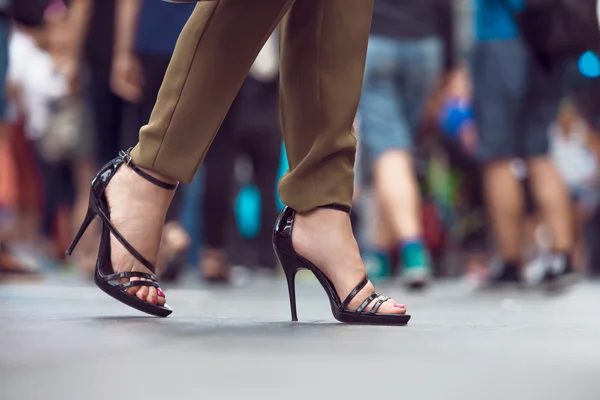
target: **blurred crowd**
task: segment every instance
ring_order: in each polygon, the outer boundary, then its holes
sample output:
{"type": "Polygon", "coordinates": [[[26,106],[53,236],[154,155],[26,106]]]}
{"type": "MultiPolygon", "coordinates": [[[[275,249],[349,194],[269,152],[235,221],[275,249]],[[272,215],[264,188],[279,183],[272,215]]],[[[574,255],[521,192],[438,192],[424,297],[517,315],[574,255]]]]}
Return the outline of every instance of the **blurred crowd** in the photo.
{"type": "MultiPolygon", "coordinates": [[[[423,288],[436,278],[465,276],[476,285],[515,283],[537,284],[568,271],[585,276],[600,275],[600,135],[600,81],[581,61],[598,62],[587,54],[552,71],[542,68],[528,51],[505,0],[376,0],[362,94],[356,126],[359,145],[353,223],[370,277],[383,280],[399,277],[410,288],[423,288]]],[[[58,271],[91,275],[97,255],[99,230],[89,230],[73,259],[65,259],[64,251],[85,214],[89,198],[89,185],[96,170],[123,150],[135,145],[139,130],[149,119],[179,34],[195,6],[191,3],[174,4],[155,0],[0,0],[0,279],[18,276],[37,277],[58,271]]],[[[278,114],[278,44],[275,32],[256,60],[194,182],[177,193],[167,217],[158,264],[160,279],[174,281],[190,271],[208,283],[228,283],[235,279],[235,271],[274,274],[278,272],[271,244],[271,228],[281,207],[275,185],[287,168],[278,114]]]]}

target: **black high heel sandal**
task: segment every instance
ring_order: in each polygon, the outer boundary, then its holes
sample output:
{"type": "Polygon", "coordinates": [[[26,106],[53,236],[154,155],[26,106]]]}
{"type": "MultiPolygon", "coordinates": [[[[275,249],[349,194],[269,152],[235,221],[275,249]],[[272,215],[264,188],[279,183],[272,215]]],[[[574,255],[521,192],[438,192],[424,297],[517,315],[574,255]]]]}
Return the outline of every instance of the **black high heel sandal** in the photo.
{"type": "MultiPolygon", "coordinates": [[[[278,218],[273,235],[273,246],[285,273],[289,292],[292,321],[297,321],[297,315],[295,291],[295,274],[302,269],[307,269],[314,274],[324,289],[329,299],[334,319],[344,323],[382,325],[405,325],[410,321],[411,315],[391,314],[377,314],[378,309],[391,298],[374,293],[367,297],[355,311],[347,309],[348,305],[369,282],[368,276],[365,275],[364,279],[354,288],[344,301],[341,301],[333,284],[316,266],[295,251],[292,241],[292,234],[296,211],[286,206],[278,218]],[[369,312],[363,312],[374,300],[378,300],[369,312]]],[[[322,207],[343,211],[350,214],[351,208],[346,206],[334,204],[322,207]]]]}
{"type": "Polygon", "coordinates": [[[118,231],[110,221],[110,209],[105,195],[105,191],[110,181],[121,166],[126,165],[144,179],[166,190],[175,190],[179,184],[171,184],[160,181],[143,171],[132,162],[129,152],[121,151],[119,156],[104,166],[93,180],[91,186],[89,208],[81,227],[67,251],[67,255],[71,255],[82,236],[92,221],[98,216],[102,222],[102,231],[98,257],[96,264],[94,278],[95,284],[108,295],[131,307],[154,316],[165,317],[172,313],[172,309],[166,305],[161,306],[150,303],[140,299],[136,296],[128,293],[126,289],[137,286],[144,286],[160,288],[155,276],[155,267],[134,248],[128,242],[118,231]],[[115,273],[112,266],[110,236],[111,234],[142,264],[153,274],[134,271],[129,272],[115,273]],[[142,278],[148,280],[136,280],[120,284],[119,280],[133,277],[142,278]]]}

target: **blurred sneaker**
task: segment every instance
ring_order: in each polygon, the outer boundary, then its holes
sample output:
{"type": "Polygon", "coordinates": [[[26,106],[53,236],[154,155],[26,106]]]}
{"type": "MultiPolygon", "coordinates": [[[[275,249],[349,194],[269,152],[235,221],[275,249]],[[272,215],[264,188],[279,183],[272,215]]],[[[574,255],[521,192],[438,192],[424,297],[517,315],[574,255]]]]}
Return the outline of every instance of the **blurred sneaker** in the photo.
{"type": "Polygon", "coordinates": [[[387,279],[391,276],[391,263],[389,254],[385,251],[379,250],[372,250],[367,252],[364,256],[364,261],[366,270],[369,277],[371,279],[374,281],[379,281],[387,279]]]}
{"type": "Polygon", "coordinates": [[[562,253],[553,253],[548,255],[545,263],[546,271],[542,284],[543,288],[552,291],[564,289],[578,282],[580,277],[573,269],[570,255],[562,253]]]}
{"type": "Polygon", "coordinates": [[[38,269],[30,263],[29,264],[11,254],[5,246],[0,242],[0,282],[15,279],[22,279],[39,278],[40,274],[38,269]]]}
{"type": "Polygon", "coordinates": [[[428,285],[431,275],[431,261],[429,253],[422,240],[414,240],[416,241],[405,242],[402,246],[400,253],[400,256],[403,268],[403,273],[402,275],[405,285],[412,289],[421,289],[428,285]]]}
{"type": "Polygon", "coordinates": [[[491,288],[496,288],[516,286],[521,286],[523,283],[523,279],[519,263],[513,262],[507,262],[497,259],[491,263],[486,287],[491,288]]]}

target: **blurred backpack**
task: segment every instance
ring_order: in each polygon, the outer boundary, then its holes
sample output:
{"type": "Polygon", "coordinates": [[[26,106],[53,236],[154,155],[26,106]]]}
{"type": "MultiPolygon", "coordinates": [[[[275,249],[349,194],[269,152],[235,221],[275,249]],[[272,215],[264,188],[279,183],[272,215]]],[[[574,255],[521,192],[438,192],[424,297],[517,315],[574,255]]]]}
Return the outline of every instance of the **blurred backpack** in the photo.
{"type": "Polygon", "coordinates": [[[522,37],[527,43],[534,55],[547,70],[551,70],[569,60],[577,60],[580,56],[588,51],[600,53],[600,29],[597,14],[597,0],[525,0],[525,8],[519,12],[510,6],[509,0],[501,0],[514,16],[522,37]]]}
{"type": "Polygon", "coordinates": [[[83,145],[83,141],[86,134],[86,127],[87,111],[85,107],[85,103],[79,98],[68,97],[59,100],[52,104],[52,115],[48,123],[47,129],[43,136],[39,139],[38,148],[45,160],[49,162],[59,162],[73,159],[77,156],[79,148],[83,145]]]}

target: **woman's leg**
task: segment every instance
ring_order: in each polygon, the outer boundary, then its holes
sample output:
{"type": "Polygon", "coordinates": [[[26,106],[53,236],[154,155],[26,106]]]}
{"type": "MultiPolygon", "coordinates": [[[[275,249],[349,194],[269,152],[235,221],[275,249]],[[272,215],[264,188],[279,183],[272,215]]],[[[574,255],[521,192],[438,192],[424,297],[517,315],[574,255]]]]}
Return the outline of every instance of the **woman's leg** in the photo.
{"type": "MultiPolygon", "coordinates": [[[[365,270],[352,229],[349,215],[336,210],[317,208],[329,204],[352,205],[356,140],[353,125],[360,98],[373,5],[373,0],[303,0],[295,3],[282,25],[281,53],[281,86],[283,127],[290,167],[290,172],[281,180],[279,188],[282,201],[298,212],[293,232],[294,248],[302,255],[319,267],[334,284],[340,298],[345,298],[365,276],[365,270]]],[[[348,306],[355,310],[375,289],[369,283],[348,306]]],[[[381,305],[380,313],[405,313],[407,309],[390,301],[381,305]]]]}
{"type": "MultiPolygon", "coordinates": [[[[139,143],[132,153],[133,161],[164,181],[171,179],[189,183],[194,176],[257,54],[292,3],[292,0],[214,0],[200,1],[181,34],[148,125],[141,129],[139,143]]],[[[155,265],[157,257],[165,216],[173,194],[142,179],[129,168],[121,168],[109,185],[107,195],[111,208],[111,221],[137,251],[155,265]]],[[[117,272],[130,271],[148,272],[113,236],[111,256],[113,269],[117,272]]],[[[164,304],[165,298],[152,287],[133,287],[129,292],[148,302],[164,304]]]]}

